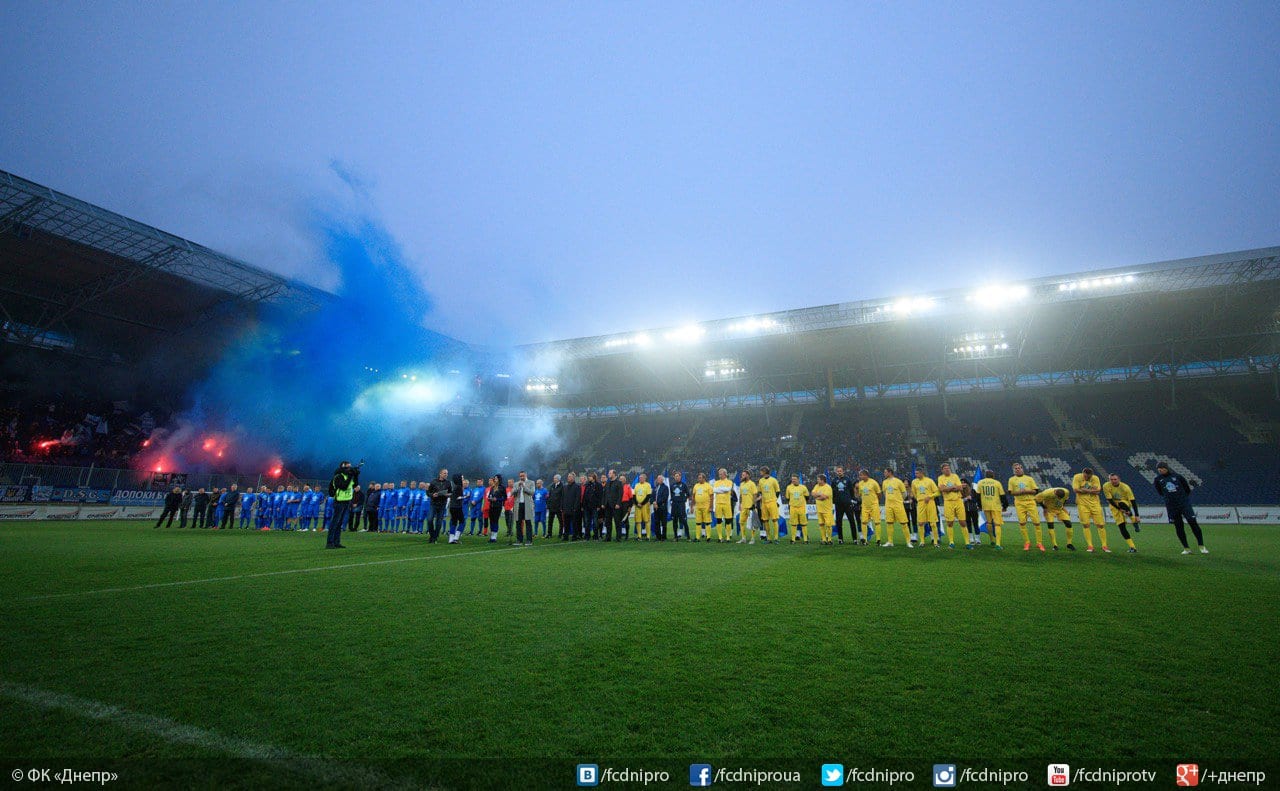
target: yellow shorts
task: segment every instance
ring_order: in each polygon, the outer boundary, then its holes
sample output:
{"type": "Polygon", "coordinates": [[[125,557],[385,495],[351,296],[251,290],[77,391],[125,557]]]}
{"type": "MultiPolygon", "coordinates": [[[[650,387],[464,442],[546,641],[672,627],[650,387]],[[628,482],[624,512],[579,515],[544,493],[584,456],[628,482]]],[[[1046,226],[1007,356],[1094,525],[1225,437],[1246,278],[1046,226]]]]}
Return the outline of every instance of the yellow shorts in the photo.
{"type": "Polygon", "coordinates": [[[776,502],[771,503],[766,501],[761,506],[761,518],[766,521],[775,520],[779,519],[779,508],[776,502]]]}
{"type": "Polygon", "coordinates": [[[1114,507],[1110,507],[1110,511],[1113,521],[1117,524],[1124,524],[1130,521],[1131,517],[1131,514],[1127,514],[1119,509],[1114,507]]]}
{"type": "Polygon", "coordinates": [[[1037,504],[1033,497],[1028,496],[1015,498],[1015,509],[1019,523],[1025,523],[1029,521],[1040,525],[1040,518],[1037,508],[1037,504]]]}
{"type": "Polygon", "coordinates": [[[1065,522],[1071,522],[1069,512],[1064,508],[1051,508],[1045,507],[1045,519],[1050,522],[1062,521],[1065,522]]]}
{"type": "Polygon", "coordinates": [[[637,526],[641,525],[648,526],[651,521],[651,505],[645,504],[634,507],[635,519],[637,526]]]}
{"type": "Polygon", "coordinates": [[[864,501],[861,511],[861,516],[860,518],[863,523],[874,523],[879,521],[880,513],[880,508],[878,503],[868,503],[864,501]]]}
{"type": "Polygon", "coordinates": [[[966,520],[965,510],[963,500],[944,500],[944,518],[947,523],[959,522],[964,523],[966,520]]]}
{"type": "Polygon", "coordinates": [[[917,502],[916,506],[917,518],[918,523],[934,525],[938,524],[938,514],[937,503],[933,500],[922,500],[917,502]]]}
{"type": "Polygon", "coordinates": [[[890,502],[885,504],[885,522],[892,524],[907,524],[908,521],[904,505],[900,502],[890,502]]]}
{"type": "Polygon", "coordinates": [[[1077,500],[1077,509],[1082,523],[1105,524],[1105,518],[1101,506],[1098,502],[1089,500],[1081,501],[1077,500]]]}
{"type": "Polygon", "coordinates": [[[824,510],[818,510],[817,515],[817,519],[819,527],[830,527],[834,526],[834,510],[822,511],[824,510]]]}
{"type": "Polygon", "coordinates": [[[1003,515],[1001,510],[984,510],[983,513],[984,513],[988,524],[996,526],[1003,526],[1003,515]]]}
{"type": "Polygon", "coordinates": [[[695,525],[703,525],[711,523],[711,512],[709,507],[702,508],[698,507],[694,507],[694,521],[695,525]]]}
{"type": "Polygon", "coordinates": [[[733,516],[732,507],[731,503],[726,502],[716,504],[715,509],[715,517],[719,520],[732,520],[733,516]]]}

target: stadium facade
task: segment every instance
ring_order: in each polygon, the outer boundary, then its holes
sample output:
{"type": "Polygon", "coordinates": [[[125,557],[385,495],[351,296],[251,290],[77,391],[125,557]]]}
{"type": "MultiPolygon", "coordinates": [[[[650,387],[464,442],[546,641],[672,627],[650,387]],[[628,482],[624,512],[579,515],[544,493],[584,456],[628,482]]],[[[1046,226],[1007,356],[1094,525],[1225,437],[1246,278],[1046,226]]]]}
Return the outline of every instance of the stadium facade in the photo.
{"type": "MultiPolygon", "coordinates": [[[[810,472],[836,462],[900,467],[956,459],[963,470],[1025,456],[1045,475],[1089,463],[1133,477],[1146,474],[1157,456],[1175,456],[1218,502],[1280,503],[1280,278],[1280,246],[1016,281],[974,282],[959,288],[708,321],[683,321],[644,330],[526,345],[506,351],[467,347],[474,367],[487,381],[484,397],[438,406],[457,419],[553,417],[567,441],[542,463],[698,468],[715,460],[707,442],[723,435],[738,447],[724,463],[772,463],[776,469],[810,472]],[[846,434],[854,448],[832,447],[830,434],[846,434]]],[[[0,170],[0,317],[6,350],[125,367],[138,351],[159,344],[213,348],[266,304],[301,313],[338,298],[0,170]]]]}

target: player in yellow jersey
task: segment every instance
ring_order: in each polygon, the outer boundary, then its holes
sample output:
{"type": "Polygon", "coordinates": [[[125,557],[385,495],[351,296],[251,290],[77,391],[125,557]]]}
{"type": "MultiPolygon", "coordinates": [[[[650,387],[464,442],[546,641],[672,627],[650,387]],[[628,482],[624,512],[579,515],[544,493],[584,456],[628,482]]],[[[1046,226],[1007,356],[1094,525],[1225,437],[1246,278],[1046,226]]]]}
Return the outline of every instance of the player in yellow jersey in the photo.
{"type": "Polygon", "coordinates": [[[1003,549],[1002,542],[1003,511],[1007,495],[1002,485],[997,479],[992,478],[989,469],[987,475],[979,480],[974,488],[980,500],[979,504],[981,512],[985,516],[989,531],[994,540],[993,546],[998,550],[1003,549]]]}
{"type": "Polygon", "coordinates": [[[717,473],[717,479],[712,485],[714,501],[714,510],[715,530],[718,542],[722,543],[732,539],[733,527],[733,513],[732,508],[733,486],[726,469],[720,468],[717,473]]]}
{"type": "Polygon", "coordinates": [[[1073,538],[1074,528],[1066,504],[1072,493],[1065,488],[1055,487],[1045,490],[1036,495],[1035,499],[1044,511],[1046,527],[1053,541],[1054,550],[1058,549],[1054,525],[1055,521],[1060,521],[1064,524],[1068,550],[1074,551],[1073,538]]]}
{"type": "Polygon", "coordinates": [[[1072,488],[1076,495],[1076,503],[1087,545],[1086,552],[1094,552],[1093,536],[1089,528],[1090,524],[1094,525],[1099,535],[1103,552],[1110,552],[1107,542],[1105,519],[1100,500],[1101,488],[1101,481],[1088,466],[1072,478],[1072,488]]]}
{"type": "Polygon", "coordinates": [[[813,487],[812,494],[816,505],[818,526],[820,533],[821,543],[825,545],[833,545],[834,509],[833,495],[831,487],[828,483],[826,475],[820,473],[817,477],[818,483],[813,487]]]}
{"type": "Polygon", "coordinates": [[[876,537],[876,544],[882,546],[892,546],[895,525],[901,524],[903,533],[910,544],[910,530],[904,502],[909,492],[908,485],[896,476],[892,469],[885,467],[881,488],[884,498],[884,511],[883,532],[878,525],[875,529],[876,537]]]}
{"type": "Polygon", "coordinates": [[[807,543],[809,541],[807,533],[807,504],[810,493],[808,488],[799,482],[799,475],[792,475],[790,483],[787,487],[786,494],[789,509],[788,518],[788,531],[790,535],[790,540],[793,544],[798,540],[797,535],[802,536],[802,540],[807,543]]]}
{"type": "MultiPolygon", "coordinates": [[[[924,529],[926,525],[931,528],[935,546],[938,545],[939,526],[937,502],[940,492],[935,481],[926,475],[922,468],[917,468],[911,485],[916,504],[917,520],[917,536],[919,544],[924,544],[924,529]]],[[[911,546],[917,546],[913,539],[911,546]]]]}
{"type": "Polygon", "coordinates": [[[692,489],[694,509],[694,534],[693,539],[696,543],[700,538],[709,542],[712,519],[712,510],[713,488],[708,481],[705,473],[699,473],[695,484],[692,489]]]}
{"type": "MultiPolygon", "coordinates": [[[[1013,497],[1015,511],[1024,541],[1024,551],[1029,551],[1031,546],[1030,539],[1027,529],[1027,521],[1034,523],[1036,544],[1039,551],[1044,552],[1042,529],[1035,496],[1039,490],[1035,480],[1025,472],[1022,464],[1016,463],[1012,465],[1013,476],[1009,478],[1006,489],[1008,494],[1013,497]]],[[[1051,534],[1056,549],[1056,537],[1051,534]]]]}
{"type": "Polygon", "coordinates": [[[1127,523],[1132,522],[1136,532],[1139,528],[1140,518],[1135,497],[1131,488],[1120,480],[1119,476],[1113,473],[1108,476],[1108,481],[1103,484],[1102,491],[1103,496],[1110,505],[1112,516],[1123,538],[1128,545],[1128,553],[1137,553],[1136,546],[1127,529],[1127,523]]]}
{"type": "Polygon", "coordinates": [[[881,535],[880,513],[881,515],[880,502],[881,487],[878,482],[871,478],[866,468],[858,471],[858,479],[854,485],[862,504],[860,518],[863,536],[867,535],[867,530],[873,530],[877,535],[881,535]]]}
{"type": "Polygon", "coordinates": [[[633,489],[635,528],[634,532],[639,540],[650,540],[652,520],[652,497],[653,493],[652,486],[648,482],[646,473],[639,473],[637,485],[633,489]]]}
{"type": "Polygon", "coordinates": [[[944,462],[941,466],[941,473],[936,481],[943,498],[943,511],[942,519],[949,527],[949,548],[954,549],[956,544],[956,533],[958,529],[963,537],[965,549],[973,549],[969,537],[963,499],[963,486],[960,477],[952,472],[950,464],[944,462]]]}
{"type": "Polygon", "coordinates": [[[739,544],[745,543],[754,544],[759,531],[754,522],[757,511],[758,488],[751,475],[750,470],[743,470],[740,475],[739,492],[739,521],[740,537],[739,544]]]}
{"type": "Polygon", "coordinates": [[[766,536],[766,543],[778,543],[778,529],[780,484],[776,478],[772,477],[770,469],[766,466],[762,466],[760,473],[760,478],[757,484],[759,491],[760,504],[759,513],[766,536]]]}

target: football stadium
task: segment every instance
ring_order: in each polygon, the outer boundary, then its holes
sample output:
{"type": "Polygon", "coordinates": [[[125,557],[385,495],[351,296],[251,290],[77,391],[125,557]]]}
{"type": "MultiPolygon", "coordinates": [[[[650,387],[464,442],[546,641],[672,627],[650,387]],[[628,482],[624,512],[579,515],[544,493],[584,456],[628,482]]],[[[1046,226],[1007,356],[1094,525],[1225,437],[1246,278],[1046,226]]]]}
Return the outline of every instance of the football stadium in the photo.
{"type": "Polygon", "coordinates": [[[0,776],[15,787],[430,789],[688,788],[797,789],[1271,787],[1280,777],[1280,702],[1280,224],[1275,223],[1274,8],[1093,9],[943,8],[657,6],[370,9],[191,7],[146,19],[121,5],[39,8],[18,4],[0,13],[11,31],[14,103],[32,114],[1,135],[0,312],[0,776]],[[24,68],[51,80],[33,95],[24,68]],[[1145,52],[1151,71],[1113,53],[1145,52]]]}
{"type": "MultiPolygon", "coordinates": [[[[326,470],[218,469],[191,456],[219,457],[232,437],[214,432],[155,455],[148,446],[167,429],[145,404],[96,405],[149,348],[232,343],[239,326],[280,305],[302,316],[343,298],[282,279],[192,243],[6,173],[2,175],[5,351],[16,371],[36,360],[42,377],[88,371],[79,413],[60,406],[32,423],[42,434],[13,438],[3,473],[7,623],[3,708],[8,755],[116,768],[137,783],[459,786],[545,784],[585,763],[678,776],[687,763],[816,777],[823,755],[924,778],[934,758],[963,754],[1017,771],[1068,754],[1128,768],[1198,756],[1253,768],[1272,760],[1278,719],[1270,695],[1280,591],[1280,494],[1275,473],[1280,439],[1280,247],[1109,269],[523,346],[503,357],[454,341],[446,359],[468,367],[468,396],[425,407],[455,444],[440,450],[425,433],[414,463],[366,469],[362,482],[387,478],[369,518],[352,519],[341,557],[318,556],[326,470]],[[1084,523],[1077,496],[1062,490],[1064,514],[1011,501],[1015,463],[1043,490],[1078,489],[1081,469],[1128,485],[1129,514],[1108,494],[1101,528],[1084,523]],[[547,507],[548,490],[571,474],[625,483],[624,512],[567,516],[547,507]],[[498,447],[505,487],[489,510],[493,470],[459,439],[494,424],[550,423],[560,441],[498,447]],[[1189,483],[1208,555],[1182,553],[1156,481],[1160,464],[1189,483]],[[849,471],[877,484],[824,543],[830,511],[812,495],[849,471]],[[435,470],[450,465],[467,473],[460,519],[433,533],[435,470]],[[518,467],[536,485],[529,540],[513,542],[511,498],[518,467]],[[694,481],[724,469],[730,479],[725,522],[695,504],[694,481]],[[963,510],[937,534],[943,463],[961,477],[963,510]],[[687,483],[677,518],[672,482],[657,509],[636,495],[678,475],[687,483]],[[978,479],[995,479],[1005,499],[982,511],[978,479]],[[887,472],[934,488],[892,497],[887,472]],[[197,498],[167,516],[164,498],[174,487],[197,498]],[[404,475],[421,477],[422,497],[410,503],[404,475]],[[326,744],[329,728],[351,738],[326,744]]],[[[21,426],[42,394],[31,381],[9,391],[21,426]]],[[[412,394],[420,373],[364,371],[412,394]]]]}

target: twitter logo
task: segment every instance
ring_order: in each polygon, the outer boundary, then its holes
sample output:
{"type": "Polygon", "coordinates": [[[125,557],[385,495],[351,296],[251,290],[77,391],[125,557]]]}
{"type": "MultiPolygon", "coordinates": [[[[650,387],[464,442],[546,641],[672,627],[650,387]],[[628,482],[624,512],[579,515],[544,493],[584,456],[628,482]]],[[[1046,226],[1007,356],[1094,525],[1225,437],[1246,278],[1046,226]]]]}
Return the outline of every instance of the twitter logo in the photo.
{"type": "Polygon", "coordinates": [[[823,764],[821,770],[821,778],[822,786],[827,787],[836,787],[843,786],[845,776],[843,764],[823,764]]]}

